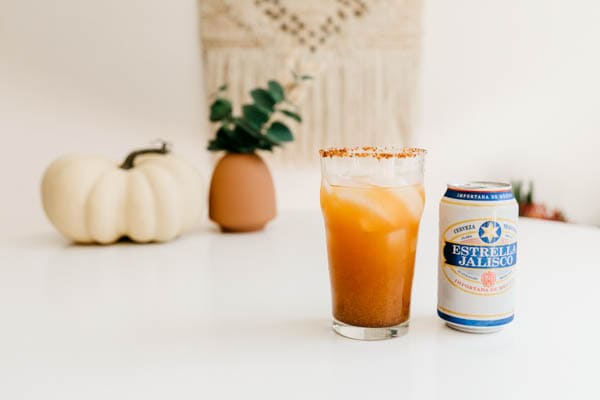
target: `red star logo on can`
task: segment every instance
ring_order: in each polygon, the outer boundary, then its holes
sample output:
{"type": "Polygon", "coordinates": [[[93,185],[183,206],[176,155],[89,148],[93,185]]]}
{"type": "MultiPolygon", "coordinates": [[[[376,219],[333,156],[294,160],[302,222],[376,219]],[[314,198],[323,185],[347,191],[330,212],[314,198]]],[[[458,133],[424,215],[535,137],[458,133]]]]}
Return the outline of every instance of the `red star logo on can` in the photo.
{"type": "Polygon", "coordinates": [[[486,271],[482,273],[480,278],[482,283],[484,287],[491,287],[495,284],[496,280],[496,275],[494,271],[486,271]]]}

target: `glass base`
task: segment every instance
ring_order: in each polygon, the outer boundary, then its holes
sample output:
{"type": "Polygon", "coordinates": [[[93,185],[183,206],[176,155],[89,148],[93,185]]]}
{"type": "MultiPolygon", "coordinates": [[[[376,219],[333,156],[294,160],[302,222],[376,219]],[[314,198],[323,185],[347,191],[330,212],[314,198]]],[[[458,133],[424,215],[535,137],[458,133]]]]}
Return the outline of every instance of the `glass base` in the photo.
{"type": "Polygon", "coordinates": [[[389,327],[360,327],[347,324],[333,318],[333,323],[332,325],[334,332],[344,337],[359,340],[383,340],[401,336],[408,332],[409,320],[401,324],[389,327]]]}

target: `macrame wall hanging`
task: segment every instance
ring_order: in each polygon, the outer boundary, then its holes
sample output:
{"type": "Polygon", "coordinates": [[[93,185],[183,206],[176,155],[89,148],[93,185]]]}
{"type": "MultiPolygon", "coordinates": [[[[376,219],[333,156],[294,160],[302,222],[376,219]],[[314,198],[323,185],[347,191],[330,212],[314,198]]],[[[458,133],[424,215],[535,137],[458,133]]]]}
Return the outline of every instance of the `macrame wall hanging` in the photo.
{"type": "Polygon", "coordinates": [[[410,138],[418,74],[421,25],[422,0],[200,0],[205,85],[208,97],[223,83],[229,84],[228,94],[237,105],[248,101],[248,92],[257,85],[264,85],[268,79],[276,78],[282,82],[290,81],[293,71],[314,76],[315,80],[309,81],[293,97],[305,118],[301,126],[294,126],[296,141],[287,145],[283,151],[284,159],[307,160],[316,158],[318,147],[337,145],[356,145],[407,144],[410,138]]]}

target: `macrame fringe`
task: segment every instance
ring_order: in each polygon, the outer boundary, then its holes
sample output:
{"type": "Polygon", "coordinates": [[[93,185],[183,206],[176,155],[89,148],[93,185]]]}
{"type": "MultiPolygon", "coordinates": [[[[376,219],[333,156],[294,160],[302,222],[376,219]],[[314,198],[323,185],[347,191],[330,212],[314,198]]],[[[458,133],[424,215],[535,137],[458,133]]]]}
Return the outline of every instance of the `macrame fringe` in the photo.
{"type": "MultiPolygon", "coordinates": [[[[314,80],[306,81],[303,98],[298,105],[303,118],[302,124],[287,120],[295,134],[295,141],[275,151],[274,160],[307,161],[316,159],[318,148],[333,146],[372,145],[402,145],[408,143],[413,115],[413,106],[416,88],[417,62],[414,51],[386,50],[360,50],[341,57],[334,52],[325,52],[305,55],[315,64],[323,66],[314,80]]],[[[220,48],[205,53],[204,75],[212,78],[204,84],[209,94],[214,94],[222,83],[230,85],[227,94],[237,106],[250,101],[249,91],[257,86],[265,86],[268,80],[282,75],[282,67],[286,62],[286,54],[277,55],[259,48],[220,48]]]]}

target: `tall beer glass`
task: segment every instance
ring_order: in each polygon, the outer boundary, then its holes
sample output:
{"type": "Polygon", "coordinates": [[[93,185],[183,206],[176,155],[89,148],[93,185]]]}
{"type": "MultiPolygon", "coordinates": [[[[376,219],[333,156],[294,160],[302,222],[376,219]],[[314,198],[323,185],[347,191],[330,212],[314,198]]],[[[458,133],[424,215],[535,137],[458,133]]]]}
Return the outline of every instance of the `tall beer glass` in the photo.
{"type": "Polygon", "coordinates": [[[322,176],[322,181],[320,198],[326,231],[333,311],[333,328],[336,333],[349,338],[365,340],[376,340],[394,337],[406,332],[409,323],[411,292],[419,224],[425,199],[423,187],[423,167],[425,150],[410,148],[362,147],[358,148],[333,148],[320,151],[322,176]]]}

